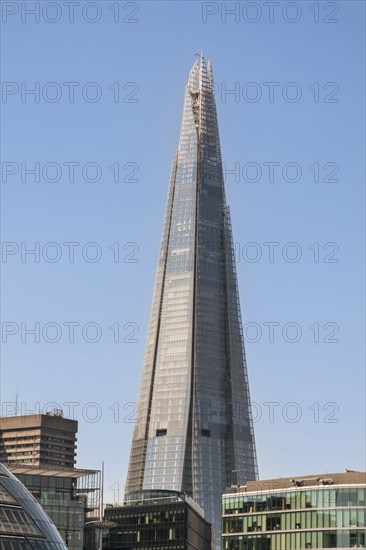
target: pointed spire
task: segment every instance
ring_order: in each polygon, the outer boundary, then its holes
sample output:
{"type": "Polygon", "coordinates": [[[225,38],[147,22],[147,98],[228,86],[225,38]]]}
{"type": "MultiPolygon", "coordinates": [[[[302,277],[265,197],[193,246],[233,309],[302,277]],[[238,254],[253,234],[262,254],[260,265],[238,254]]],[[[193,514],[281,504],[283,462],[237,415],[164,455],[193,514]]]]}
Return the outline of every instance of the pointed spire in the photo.
{"type": "Polygon", "coordinates": [[[212,64],[211,60],[208,60],[207,69],[208,76],[210,83],[213,88],[214,85],[214,80],[213,75],[212,64]]]}
{"type": "Polygon", "coordinates": [[[201,70],[205,70],[206,68],[205,60],[204,56],[203,51],[201,51],[200,58],[200,66],[201,70]]]}
{"type": "MultiPolygon", "coordinates": [[[[190,71],[188,79],[188,83],[187,85],[188,89],[191,93],[196,90],[197,90],[198,86],[199,68],[198,60],[196,59],[190,71]]],[[[197,52],[195,55],[198,56],[197,52]]]]}
{"type": "Polygon", "coordinates": [[[205,78],[206,76],[207,78],[207,72],[205,60],[203,53],[204,52],[201,52],[200,61],[200,67],[199,84],[199,88],[202,93],[203,87],[203,82],[205,78]]]}
{"type": "Polygon", "coordinates": [[[207,65],[202,51],[196,59],[190,72],[184,98],[183,116],[178,149],[173,165],[162,239],[162,251],[158,265],[144,364],[138,410],[138,419],[134,432],[126,490],[127,494],[135,490],[166,489],[187,492],[204,509],[206,518],[215,526],[215,547],[220,548],[221,516],[221,494],[232,481],[232,472],[237,471],[237,482],[243,484],[250,479],[256,479],[257,469],[253,425],[250,413],[250,399],[229,212],[226,203],[211,61],[207,65]],[[207,414],[206,403],[220,411],[219,426],[215,412],[207,414]]]}

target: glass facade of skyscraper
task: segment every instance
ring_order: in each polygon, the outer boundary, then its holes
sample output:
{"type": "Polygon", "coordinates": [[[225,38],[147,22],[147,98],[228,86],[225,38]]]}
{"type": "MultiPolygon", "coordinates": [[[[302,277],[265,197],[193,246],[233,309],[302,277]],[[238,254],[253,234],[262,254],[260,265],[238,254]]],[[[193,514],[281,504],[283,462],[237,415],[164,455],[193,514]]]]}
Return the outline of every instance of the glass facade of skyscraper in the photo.
{"type": "Polygon", "coordinates": [[[207,520],[214,525],[217,548],[220,543],[221,494],[236,476],[240,484],[257,477],[257,470],[253,428],[251,419],[249,391],[234,259],[229,209],[226,203],[212,71],[201,55],[191,70],[185,94],[182,126],[178,150],[173,164],[149,327],[140,392],[137,424],[134,432],[126,488],[127,493],[141,489],[165,489],[187,492],[204,509],[207,520]]]}

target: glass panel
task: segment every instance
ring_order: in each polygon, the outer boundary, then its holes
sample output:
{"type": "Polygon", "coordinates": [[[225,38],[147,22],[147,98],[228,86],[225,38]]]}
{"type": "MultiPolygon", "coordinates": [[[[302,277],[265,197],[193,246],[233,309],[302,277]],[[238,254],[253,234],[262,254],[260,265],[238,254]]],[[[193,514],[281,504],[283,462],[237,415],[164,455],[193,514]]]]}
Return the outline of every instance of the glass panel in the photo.
{"type": "MultiPolygon", "coordinates": [[[[173,164],[145,354],[138,409],[138,419],[134,432],[127,481],[126,494],[138,489],[167,488],[192,494],[197,503],[204,508],[207,519],[217,526],[221,524],[221,493],[233,483],[242,484],[257,477],[257,469],[246,365],[229,209],[226,203],[212,71],[202,57],[191,70],[185,94],[183,117],[178,150],[173,164]],[[167,429],[166,436],[160,431],[167,429]]],[[[218,530],[216,545],[220,543],[218,530]]]]}
{"type": "Polygon", "coordinates": [[[12,508],[0,508],[0,533],[10,533],[28,535],[40,535],[42,534],[28,515],[23,510],[16,508],[12,508]]]}

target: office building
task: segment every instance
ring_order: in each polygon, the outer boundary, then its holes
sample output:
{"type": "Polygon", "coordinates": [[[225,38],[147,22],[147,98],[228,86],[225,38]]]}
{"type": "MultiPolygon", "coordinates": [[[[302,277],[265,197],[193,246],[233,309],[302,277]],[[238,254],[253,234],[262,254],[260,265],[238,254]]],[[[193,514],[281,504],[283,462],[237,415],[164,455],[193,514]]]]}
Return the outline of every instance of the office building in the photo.
{"type": "Polygon", "coordinates": [[[0,466],[0,550],[66,550],[66,547],[55,526],[37,501],[14,475],[9,472],[1,463],[0,466]]]}
{"type": "Polygon", "coordinates": [[[0,418],[0,454],[6,466],[24,485],[37,500],[56,526],[62,538],[66,543],[69,550],[86,550],[85,528],[86,524],[100,519],[101,514],[100,505],[100,471],[75,469],[77,421],[63,418],[61,411],[56,411],[52,414],[19,416],[0,418]]]}
{"type": "Polygon", "coordinates": [[[366,508],[365,496],[366,488],[366,473],[347,471],[345,473],[325,474],[251,482],[244,486],[231,487],[223,497],[223,533],[222,550],[266,550],[331,549],[366,548],[365,530],[366,508]]]}
{"type": "Polygon", "coordinates": [[[35,466],[47,466],[73,468],[76,461],[76,445],[77,421],[63,418],[61,411],[56,411],[51,414],[40,414],[4,417],[0,418],[0,462],[11,465],[18,464],[31,464],[35,466]]]}
{"type": "Polygon", "coordinates": [[[141,491],[129,494],[123,507],[107,507],[105,511],[105,520],[110,524],[116,524],[104,533],[104,539],[103,550],[145,550],[149,549],[180,550],[211,550],[211,532],[210,525],[205,521],[202,509],[187,495],[172,491],[154,491],[141,491]]]}
{"type": "Polygon", "coordinates": [[[100,515],[100,472],[95,470],[63,469],[30,466],[10,465],[9,469],[24,485],[37,500],[56,526],[62,538],[66,543],[69,550],[83,550],[85,546],[85,525],[98,519],[100,515]]]}

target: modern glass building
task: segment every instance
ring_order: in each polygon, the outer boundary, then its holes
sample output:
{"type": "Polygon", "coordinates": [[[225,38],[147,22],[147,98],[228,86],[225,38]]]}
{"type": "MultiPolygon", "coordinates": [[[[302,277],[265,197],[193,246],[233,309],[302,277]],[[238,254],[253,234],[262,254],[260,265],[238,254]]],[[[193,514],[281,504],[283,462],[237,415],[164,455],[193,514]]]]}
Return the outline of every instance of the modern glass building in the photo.
{"type": "Polygon", "coordinates": [[[331,549],[366,548],[366,473],[346,471],[347,473],[323,474],[298,478],[284,478],[249,483],[243,487],[231,487],[223,497],[223,533],[222,550],[266,550],[331,549]]]}
{"type": "Polygon", "coordinates": [[[123,507],[107,507],[105,511],[105,525],[116,525],[104,531],[103,544],[103,550],[198,550],[211,550],[211,529],[209,524],[205,521],[203,511],[189,496],[173,491],[155,491],[140,491],[130,494],[127,498],[123,507]]]}
{"type": "Polygon", "coordinates": [[[69,550],[82,550],[86,547],[84,534],[85,526],[88,522],[99,519],[100,509],[100,472],[95,470],[65,469],[15,464],[8,467],[25,486],[41,505],[44,510],[53,521],[69,550]]]}
{"type": "Polygon", "coordinates": [[[211,63],[206,64],[202,54],[190,72],[185,94],[183,118],[178,150],[173,163],[147,341],[139,399],[138,418],[133,437],[125,494],[138,490],[168,489],[189,494],[204,510],[206,519],[214,526],[216,548],[220,546],[221,514],[221,493],[235,480],[242,484],[257,477],[256,453],[250,407],[249,389],[245,357],[229,209],[226,203],[211,63]]]}
{"type": "Polygon", "coordinates": [[[55,526],[37,501],[19,480],[13,475],[0,463],[0,550],[66,550],[66,547],[59,534],[55,526]]]}

